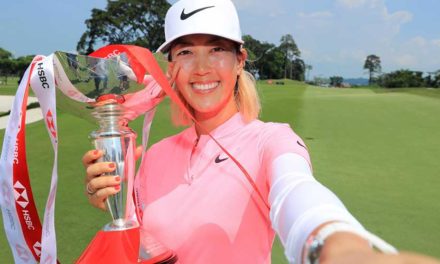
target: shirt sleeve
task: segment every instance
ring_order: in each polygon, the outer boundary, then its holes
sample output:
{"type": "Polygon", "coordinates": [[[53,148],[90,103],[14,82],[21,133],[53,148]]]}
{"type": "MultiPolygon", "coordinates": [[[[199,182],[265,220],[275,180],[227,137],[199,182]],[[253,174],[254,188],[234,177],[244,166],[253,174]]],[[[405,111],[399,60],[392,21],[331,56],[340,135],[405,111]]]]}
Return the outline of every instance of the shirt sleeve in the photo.
{"type": "Polygon", "coordinates": [[[338,197],[327,188],[315,180],[313,176],[309,157],[306,146],[303,142],[288,126],[285,126],[277,132],[275,138],[266,142],[264,157],[267,163],[267,171],[270,189],[269,195],[270,211],[270,217],[273,229],[276,231],[284,247],[286,257],[290,263],[300,263],[302,251],[304,245],[309,235],[319,226],[324,223],[332,221],[344,222],[363,230],[362,226],[348,211],[338,197]]]}

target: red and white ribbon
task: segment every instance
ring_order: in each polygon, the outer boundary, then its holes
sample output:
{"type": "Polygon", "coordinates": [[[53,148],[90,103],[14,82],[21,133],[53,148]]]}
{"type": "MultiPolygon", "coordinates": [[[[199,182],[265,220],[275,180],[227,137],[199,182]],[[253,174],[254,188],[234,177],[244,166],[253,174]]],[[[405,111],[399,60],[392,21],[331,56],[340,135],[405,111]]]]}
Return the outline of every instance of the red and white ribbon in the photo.
{"type": "Polygon", "coordinates": [[[2,208],[5,230],[16,263],[56,263],[56,245],[54,223],[54,209],[57,181],[57,138],[55,100],[55,83],[53,73],[53,57],[36,56],[26,71],[19,86],[12,108],[5,134],[0,164],[1,177],[0,181],[2,192],[0,203],[2,208]],[[55,154],[51,186],[47,203],[43,225],[41,226],[32,193],[26,157],[25,127],[26,111],[29,88],[29,84],[32,84],[33,91],[38,97],[55,154]]]}

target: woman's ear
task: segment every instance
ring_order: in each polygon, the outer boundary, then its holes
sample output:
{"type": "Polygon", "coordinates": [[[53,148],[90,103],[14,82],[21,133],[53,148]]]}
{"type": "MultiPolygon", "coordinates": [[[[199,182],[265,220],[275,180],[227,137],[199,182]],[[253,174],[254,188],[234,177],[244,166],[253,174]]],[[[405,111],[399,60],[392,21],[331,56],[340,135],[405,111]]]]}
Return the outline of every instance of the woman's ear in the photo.
{"type": "Polygon", "coordinates": [[[170,80],[173,75],[173,71],[175,66],[175,63],[173,62],[169,62],[168,65],[166,75],[170,80]]]}
{"type": "Polygon", "coordinates": [[[240,48],[240,51],[238,55],[237,56],[238,61],[239,65],[238,66],[238,70],[237,75],[240,75],[242,72],[245,66],[246,61],[248,57],[248,54],[246,49],[242,48],[240,48]]]}

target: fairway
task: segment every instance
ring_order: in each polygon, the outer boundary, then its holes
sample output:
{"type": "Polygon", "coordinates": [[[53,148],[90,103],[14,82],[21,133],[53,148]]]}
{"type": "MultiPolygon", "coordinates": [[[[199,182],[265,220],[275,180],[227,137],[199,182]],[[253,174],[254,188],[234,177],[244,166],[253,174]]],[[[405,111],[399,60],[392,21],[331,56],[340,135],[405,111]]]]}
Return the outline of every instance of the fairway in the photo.
{"type": "MultiPolygon", "coordinates": [[[[312,159],[315,176],[337,194],[353,214],[370,230],[402,250],[416,251],[440,258],[440,193],[437,189],[440,184],[438,161],[440,154],[440,95],[439,89],[428,93],[409,92],[377,92],[371,89],[334,89],[314,87],[295,82],[288,82],[283,87],[259,83],[263,106],[262,120],[290,123],[294,129],[306,142],[312,159]]],[[[83,179],[84,173],[81,163],[81,155],[90,148],[87,136],[96,126],[60,111],[59,116],[59,181],[56,205],[56,224],[59,260],[63,263],[72,263],[81,253],[97,231],[109,220],[109,216],[89,206],[84,193],[83,179]]],[[[41,215],[48,193],[53,156],[49,153],[50,143],[42,121],[27,126],[28,160],[34,194],[41,215]]],[[[170,125],[168,109],[169,102],[165,101],[159,108],[153,126],[150,139],[153,143],[178,131],[170,125]]],[[[10,251],[3,229],[3,223],[0,219],[0,263],[13,263],[10,251]]],[[[285,263],[282,248],[277,241],[273,251],[273,263],[285,263]]],[[[139,132],[142,120],[138,120],[131,126],[139,132]]],[[[0,130],[1,145],[4,131],[0,130]]]]}

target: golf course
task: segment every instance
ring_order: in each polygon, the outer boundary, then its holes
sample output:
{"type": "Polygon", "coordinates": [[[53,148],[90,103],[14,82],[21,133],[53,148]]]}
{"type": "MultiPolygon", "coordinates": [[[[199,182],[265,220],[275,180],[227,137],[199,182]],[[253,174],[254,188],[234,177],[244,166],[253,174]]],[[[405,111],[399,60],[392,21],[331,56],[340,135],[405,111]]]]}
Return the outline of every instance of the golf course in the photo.
{"type": "MultiPolygon", "coordinates": [[[[439,166],[440,152],[440,89],[416,88],[393,89],[371,88],[323,88],[288,80],[282,85],[272,85],[262,81],[258,83],[263,108],[261,119],[265,121],[288,123],[304,140],[311,156],[315,177],[339,196],[349,210],[366,228],[402,251],[418,252],[440,258],[440,170],[439,166]]],[[[81,161],[82,155],[92,147],[87,137],[97,126],[72,115],[60,111],[58,115],[59,155],[58,173],[59,177],[56,201],[56,224],[58,256],[61,263],[72,263],[78,258],[98,230],[111,220],[109,214],[91,207],[84,194],[84,171],[81,161]]],[[[28,161],[33,192],[41,219],[49,190],[53,158],[50,141],[43,122],[39,121],[26,126],[28,161]]],[[[165,100],[157,109],[150,136],[150,144],[183,129],[173,127],[170,122],[169,100],[165,100]]],[[[12,255],[4,232],[2,219],[0,219],[0,263],[13,263],[12,255]]],[[[287,263],[280,243],[276,240],[272,256],[273,263],[287,263]]],[[[10,95],[15,93],[15,87],[0,86],[0,95],[10,95]]],[[[140,117],[130,125],[140,134],[142,121],[140,117]]],[[[0,129],[0,147],[3,142],[4,129],[0,129]]]]}

